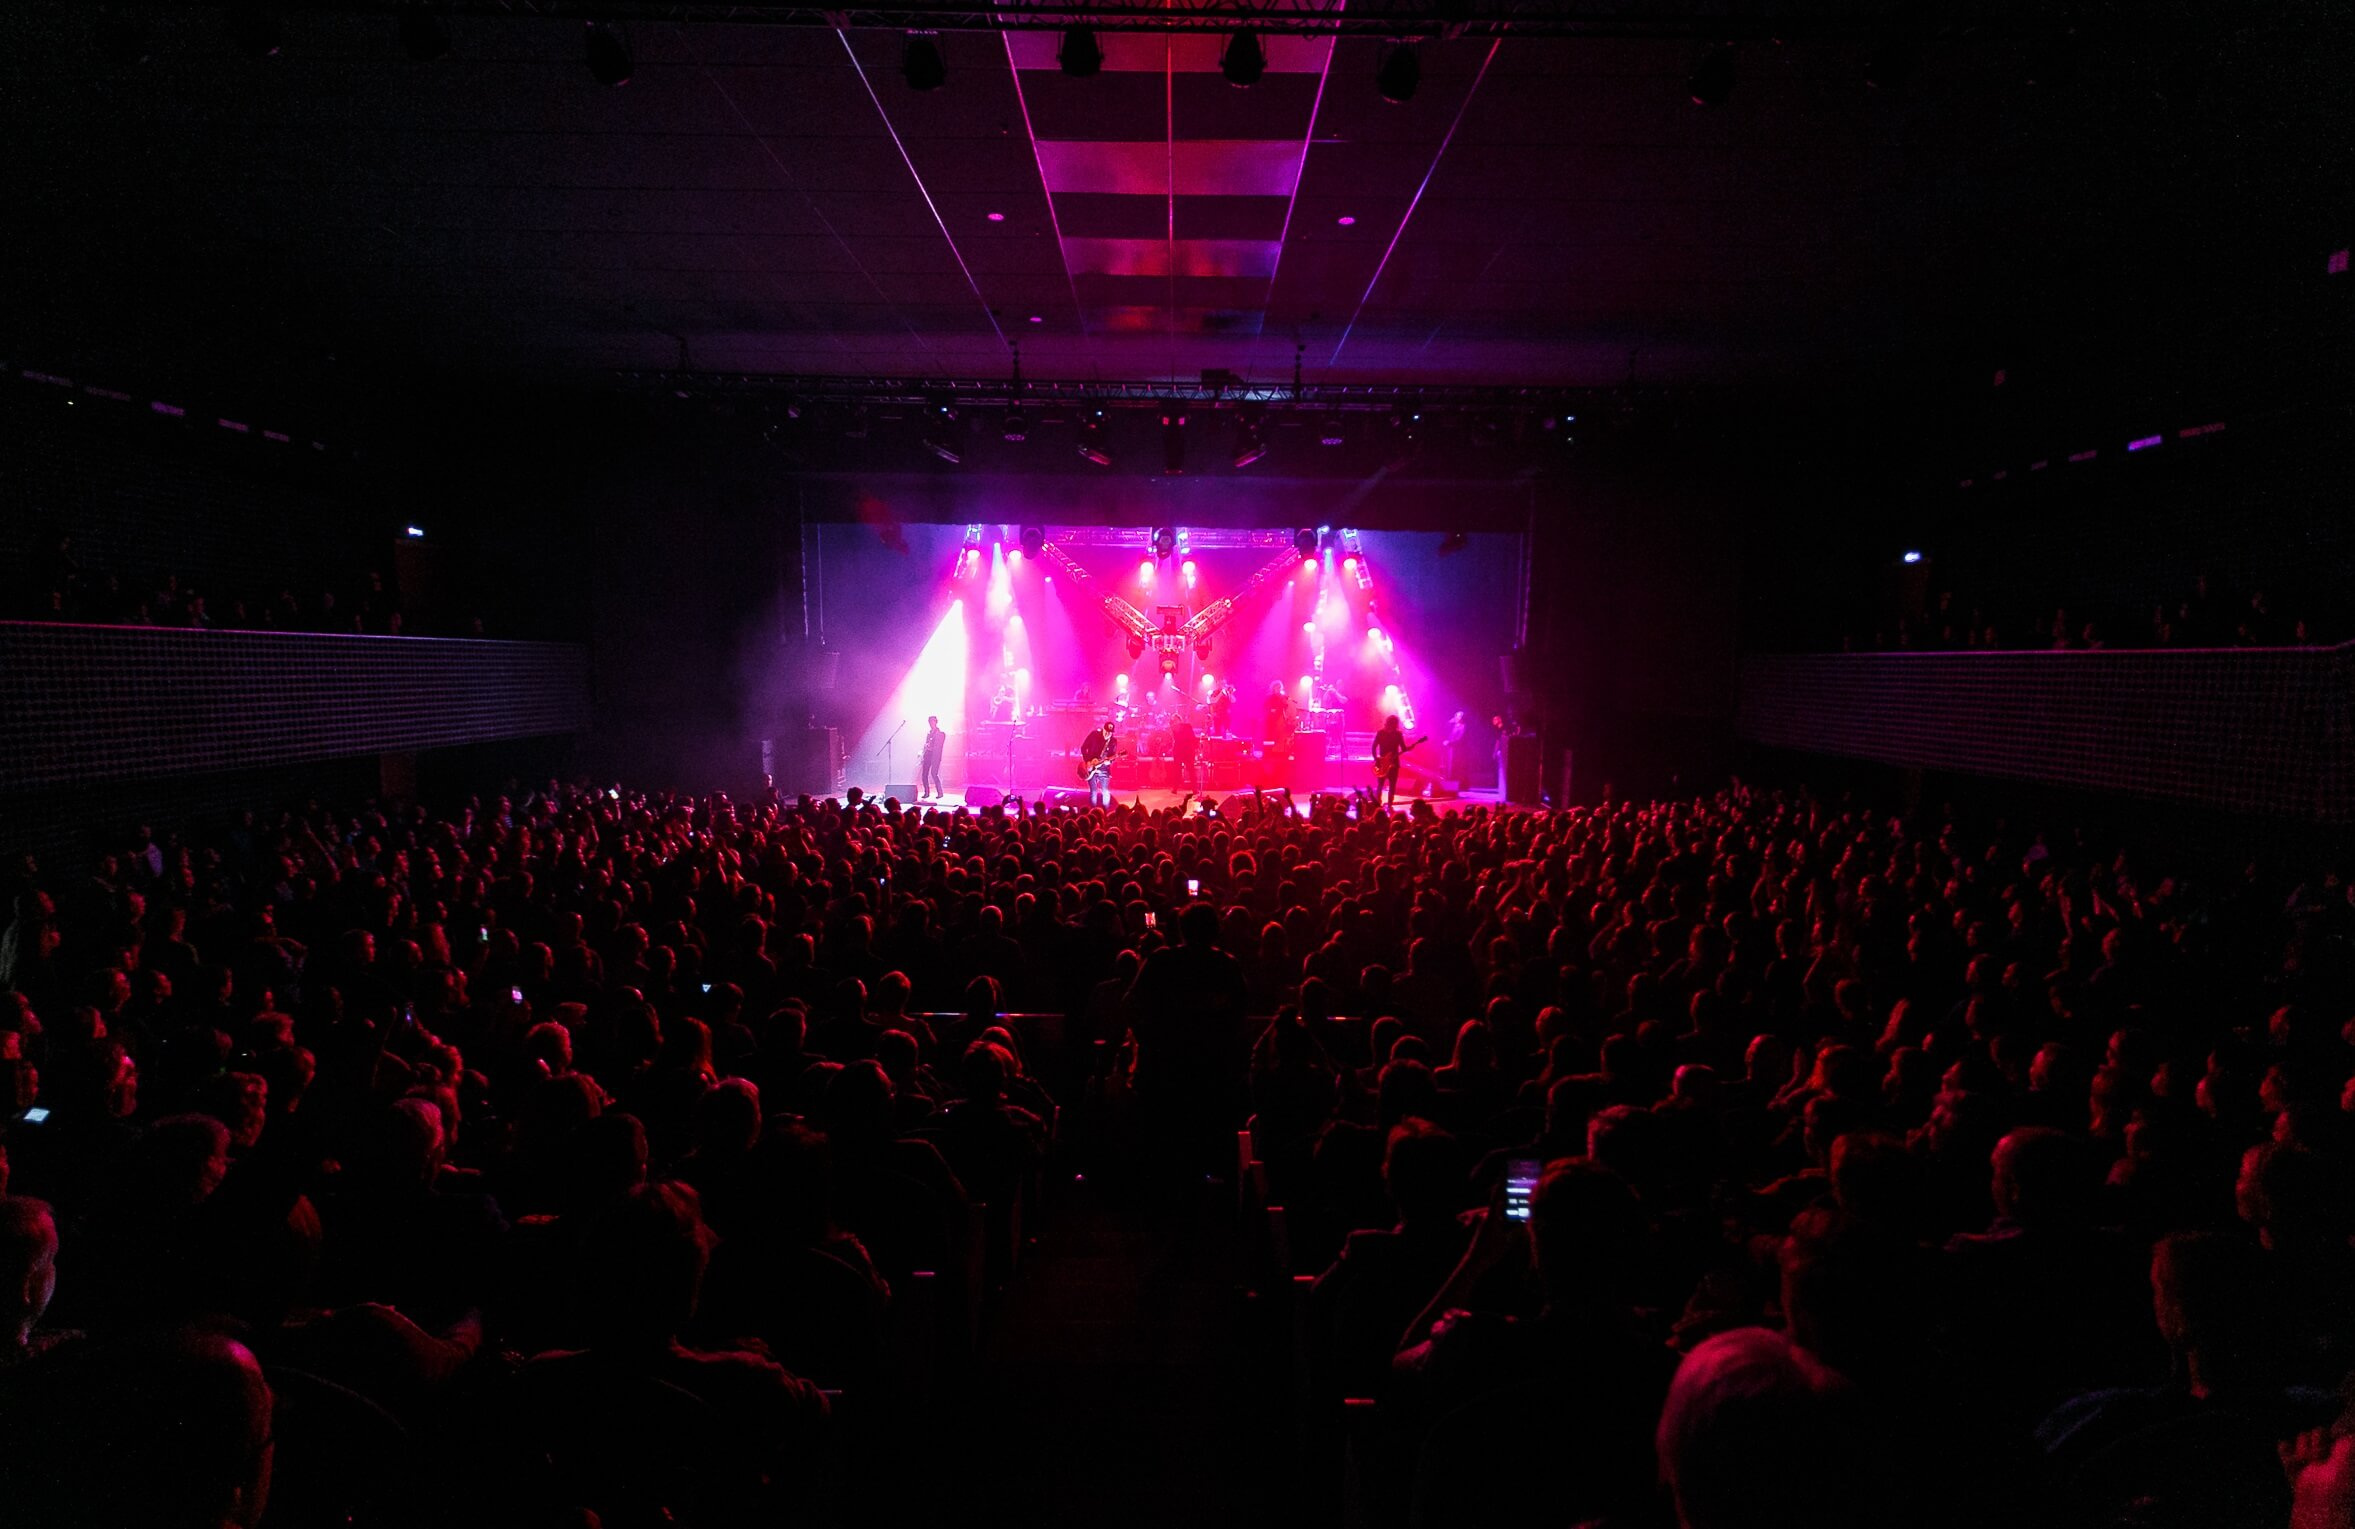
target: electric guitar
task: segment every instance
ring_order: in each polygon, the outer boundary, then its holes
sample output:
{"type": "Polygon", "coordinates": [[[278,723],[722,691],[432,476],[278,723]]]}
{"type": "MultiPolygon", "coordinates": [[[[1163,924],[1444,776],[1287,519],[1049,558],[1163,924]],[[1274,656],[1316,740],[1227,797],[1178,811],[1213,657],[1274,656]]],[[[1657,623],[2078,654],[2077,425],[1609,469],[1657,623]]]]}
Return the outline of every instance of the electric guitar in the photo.
{"type": "Polygon", "coordinates": [[[1087,783],[1089,777],[1099,765],[1108,771],[1116,758],[1125,756],[1131,751],[1125,748],[1116,748],[1108,750],[1093,761],[1082,758],[1076,762],[1076,770],[1078,778],[1082,784],[1087,783]]]}
{"type": "Polygon", "coordinates": [[[1374,763],[1374,772],[1378,779],[1386,780],[1394,778],[1398,772],[1404,756],[1429,741],[1428,735],[1424,735],[1404,744],[1397,757],[1387,763],[1377,758],[1374,763]]]}

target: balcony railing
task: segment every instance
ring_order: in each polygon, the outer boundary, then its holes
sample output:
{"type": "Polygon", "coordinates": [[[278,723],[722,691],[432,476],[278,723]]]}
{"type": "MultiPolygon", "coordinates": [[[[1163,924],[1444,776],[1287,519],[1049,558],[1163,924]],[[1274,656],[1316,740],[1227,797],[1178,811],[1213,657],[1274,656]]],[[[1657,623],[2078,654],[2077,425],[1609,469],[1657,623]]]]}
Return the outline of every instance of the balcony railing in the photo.
{"type": "Polygon", "coordinates": [[[590,693],[587,649],[573,644],[0,622],[0,792],[249,768],[581,731],[589,721],[590,693]]]}
{"type": "Polygon", "coordinates": [[[1741,737],[1760,744],[1889,764],[2170,798],[2224,809],[2336,823],[2355,817],[2355,728],[2350,727],[2350,680],[2355,677],[2355,644],[2335,648],[1942,652],[1759,655],[1744,662],[1736,726],[1741,737]]]}

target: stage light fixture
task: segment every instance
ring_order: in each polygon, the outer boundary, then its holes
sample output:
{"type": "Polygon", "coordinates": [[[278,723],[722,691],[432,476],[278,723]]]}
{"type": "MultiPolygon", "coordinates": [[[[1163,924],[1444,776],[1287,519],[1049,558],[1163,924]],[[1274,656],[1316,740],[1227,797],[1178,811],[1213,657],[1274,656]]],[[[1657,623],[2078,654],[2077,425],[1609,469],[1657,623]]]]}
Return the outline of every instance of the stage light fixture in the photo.
{"type": "Polygon", "coordinates": [[[1902,553],[1902,562],[1908,565],[1916,565],[1923,561],[1923,554],[1917,549],[1908,549],[1902,553]]]}
{"type": "Polygon", "coordinates": [[[1382,58],[1377,73],[1377,87],[1383,99],[1394,104],[1405,104],[1413,99],[1420,84],[1420,64],[1418,51],[1412,43],[1402,42],[1392,46],[1382,58]]]}
{"type": "Polygon", "coordinates": [[[426,533],[422,526],[414,524],[409,524],[404,527],[405,535],[411,539],[422,539],[426,533]]]}
{"type": "Polygon", "coordinates": [[[279,56],[284,40],[283,21],[277,7],[257,4],[240,4],[232,8],[228,17],[228,27],[233,41],[240,51],[255,60],[279,56]]]}
{"type": "Polygon", "coordinates": [[[1317,531],[1312,527],[1302,527],[1297,529],[1293,541],[1294,550],[1304,557],[1314,556],[1318,546],[1317,531]]]}
{"type": "Polygon", "coordinates": [[[1062,72],[1067,76],[1077,78],[1091,78],[1100,73],[1103,63],[1103,54],[1093,27],[1077,26],[1065,29],[1058,53],[1058,61],[1062,72]]]}
{"type": "Polygon", "coordinates": [[[1181,572],[1184,581],[1189,588],[1193,587],[1198,577],[1198,565],[1193,559],[1187,559],[1182,563],[1181,572]]]}
{"type": "MultiPolygon", "coordinates": [[[[1198,662],[1206,664],[1210,661],[1213,651],[1213,640],[1206,634],[1196,641],[1193,651],[1198,662]]],[[[1205,686],[1210,685],[1212,677],[1206,673],[1201,677],[1205,686]]]]}
{"type": "Polygon", "coordinates": [[[441,17],[418,6],[403,9],[398,22],[398,36],[406,55],[414,62],[432,62],[448,56],[452,51],[451,37],[441,17]]]}
{"type": "Polygon", "coordinates": [[[944,462],[956,464],[961,462],[961,455],[938,436],[926,436],[922,443],[927,450],[944,462]]]}
{"type": "Polygon", "coordinates": [[[1700,59],[1688,79],[1688,92],[1693,104],[1708,107],[1723,105],[1734,88],[1736,76],[1734,51],[1731,43],[1714,45],[1700,59]]]}
{"type": "Polygon", "coordinates": [[[1186,416],[1182,413],[1162,415],[1165,475],[1179,475],[1183,473],[1186,453],[1186,416]]]}
{"type": "Polygon", "coordinates": [[[617,24],[590,20],[585,25],[585,57],[588,68],[597,82],[608,87],[618,87],[629,83],[633,73],[633,57],[627,41],[617,24]]]}
{"type": "Polygon", "coordinates": [[[920,34],[910,34],[903,50],[902,67],[903,76],[911,89],[926,93],[940,88],[946,83],[945,60],[937,43],[931,37],[920,34]]]}
{"type": "Polygon", "coordinates": [[[1159,663],[1161,671],[1164,675],[1174,675],[1180,664],[1180,657],[1176,652],[1164,649],[1160,654],[1159,663]]]}
{"type": "Polygon", "coordinates": [[[1003,439],[1011,443],[1021,443],[1027,440],[1028,420],[1019,406],[1009,406],[1005,414],[1002,431],[1003,439]]]}
{"type": "Polygon", "coordinates": [[[1020,528],[1019,537],[1020,545],[1026,556],[1035,558],[1041,555],[1045,541],[1044,529],[1036,525],[1025,525],[1020,528]]]}
{"type": "Polygon", "coordinates": [[[1174,554],[1176,547],[1176,535],[1174,529],[1164,525],[1153,532],[1152,543],[1155,558],[1161,560],[1166,560],[1174,554]]]}
{"type": "Polygon", "coordinates": [[[1264,75],[1267,61],[1264,48],[1254,30],[1245,26],[1233,33],[1221,54],[1220,71],[1231,86],[1246,88],[1258,83],[1264,75]]]}
{"type": "Polygon", "coordinates": [[[1097,411],[1096,417],[1083,420],[1080,426],[1077,450],[1080,457],[1096,465],[1110,467],[1113,460],[1105,446],[1105,428],[1101,418],[1101,411],[1097,411]]]}
{"type": "Polygon", "coordinates": [[[95,37],[101,56],[112,66],[133,66],[148,63],[152,57],[149,31],[143,21],[117,14],[102,14],[96,24],[95,37]]]}
{"type": "Polygon", "coordinates": [[[1140,561],[1138,577],[1141,582],[1150,584],[1156,580],[1156,565],[1150,558],[1140,561]]]}
{"type": "MultiPolygon", "coordinates": [[[[1141,658],[1145,651],[1146,644],[1141,636],[1131,633],[1126,640],[1126,649],[1132,661],[1141,658]]],[[[1126,676],[1122,676],[1120,683],[1124,688],[1126,684],[1126,676]]]]}
{"type": "Polygon", "coordinates": [[[1333,413],[1326,416],[1322,428],[1320,439],[1321,444],[1328,447],[1336,447],[1345,444],[1343,420],[1340,414],[1333,413]]]}
{"type": "Polygon", "coordinates": [[[1249,467],[1265,456],[1267,450],[1262,423],[1248,415],[1238,416],[1233,464],[1237,468],[1249,467]]]}

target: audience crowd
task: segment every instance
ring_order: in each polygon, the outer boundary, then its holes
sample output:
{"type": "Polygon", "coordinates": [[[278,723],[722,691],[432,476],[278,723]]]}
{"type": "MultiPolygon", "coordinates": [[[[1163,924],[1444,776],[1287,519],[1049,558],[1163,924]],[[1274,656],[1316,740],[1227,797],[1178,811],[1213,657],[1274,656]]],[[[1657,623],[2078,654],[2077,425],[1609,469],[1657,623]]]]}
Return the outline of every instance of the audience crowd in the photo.
{"type": "MultiPolygon", "coordinates": [[[[312,581],[299,590],[291,586],[208,589],[169,570],[145,578],[124,576],[119,570],[86,570],[76,556],[70,534],[53,528],[44,530],[20,565],[15,589],[5,591],[12,620],[185,628],[251,629],[360,635],[419,635],[405,613],[398,593],[381,570],[350,568],[312,581]]],[[[475,616],[447,635],[483,635],[483,621],[475,616]]]]}
{"type": "Polygon", "coordinates": [[[2355,905],[2347,880],[2157,866],[2111,847],[1737,786],[1701,800],[1362,818],[1350,803],[953,814],[865,802],[700,799],[554,787],[437,816],[412,806],[248,816],[216,842],[138,833],[73,879],[16,867],[0,915],[0,1503],[25,1524],[869,1522],[893,1518],[961,1425],[911,1399],[965,1343],[1003,1259],[991,1219],[1038,1197],[1043,1164],[1068,1153],[1172,1206],[1242,1172],[1301,1274],[1297,1433],[1267,1447],[1366,1525],[2325,1525],[2355,1524],[2355,1456],[2339,1393],[2354,1367],[2355,905]]]}
{"type": "Polygon", "coordinates": [[[1842,645],[1848,649],[1962,650],[2310,647],[2337,641],[2312,614],[2284,607],[2263,589],[2229,591],[2214,587],[2203,573],[2181,592],[2140,607],[2088,603],[2044,608],[2026,608],[2015,599],[1978,597],[1935,582],[1924,608],[1865,634],[1851,629],[1842,645]]]}

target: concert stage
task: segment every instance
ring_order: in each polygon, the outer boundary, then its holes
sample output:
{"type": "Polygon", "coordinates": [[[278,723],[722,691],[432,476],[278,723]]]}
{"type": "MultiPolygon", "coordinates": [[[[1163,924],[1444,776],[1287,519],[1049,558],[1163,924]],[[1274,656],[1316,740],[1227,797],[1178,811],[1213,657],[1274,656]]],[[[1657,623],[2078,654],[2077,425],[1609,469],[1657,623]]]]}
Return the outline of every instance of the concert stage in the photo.
{"type": "MultiPolygon", "coordinates": [[[[1115,806],[1125,808],[1138,804],[1150,812],[1163,812],[1189,799],[1187,793],[1161,788],[1138,791],[1115,793],[1115,806]]],[[[1496,792],[1483,790],[1430,799],[1429,806],[1442,817],[1478,808],[1494,809],[1503,805],[1496,792]]],[[[1211,793],[1208,798],[1230,814],[1252,798],[1247,790],[1235,793],[1211,793]]],[[[962,792],[941,803],[927,801],[920,804],[902,798],[902,806],[953,811],[970,805],[962,792]]],[[[1025,793],[1021,799],[1026,807],[1066,804],[1063,798],[1025,793]]],[[[1406,817],[1413,802],[1403,794],[1394,810],[1395,816],[1406,817]]],[[[997,806],[986,787],[978,797],[978,805],[997,806]]],[[[1085,806],[1085,794],[1082,790],[1069,804],[1085,806]]],[[[1305,808],[1308,798],[1295,795],[1295,801],[1305,808]]]]}
{"type": "Polygon", "coordinates": [[[1307,794],[1372,788],[1374,735],[1394,716],[1409,744],[1400,792],[1496,788],[1493,718],[1509,709],[1497,657],[1516,641],[1513,605],[1524,550],[1518,537],[1489,532],[1456,537],[1323,526],[1273,529],[977,523],[893,526],[889,539],[867,525],[820,526],[815,549],[829,603],[824,625],[838,672],[817,706],[837,738],[832,779],[776,783],[914,799],[929,754],[947,799],[1085,789],[1081,759],[1113,737],[1112,793],[1174,802],[1189,786],[1218,798],[1255,788],[1307,794]]]}

